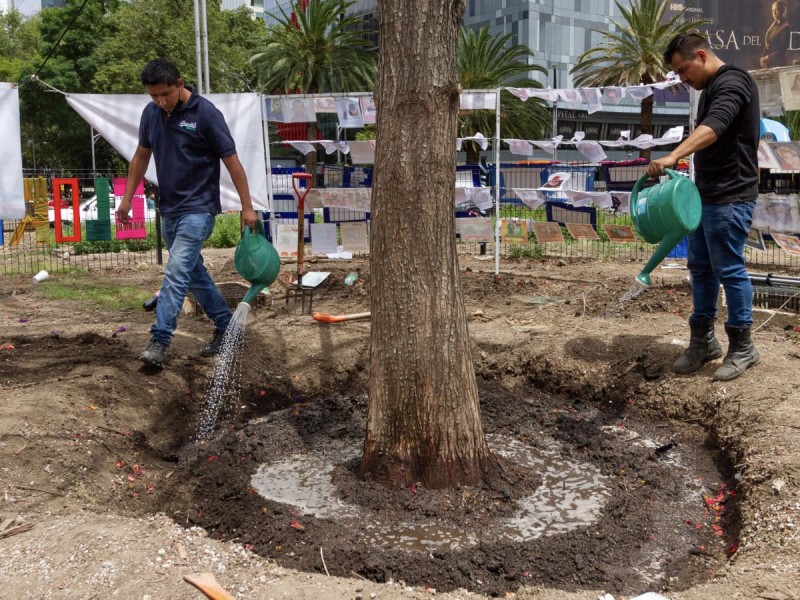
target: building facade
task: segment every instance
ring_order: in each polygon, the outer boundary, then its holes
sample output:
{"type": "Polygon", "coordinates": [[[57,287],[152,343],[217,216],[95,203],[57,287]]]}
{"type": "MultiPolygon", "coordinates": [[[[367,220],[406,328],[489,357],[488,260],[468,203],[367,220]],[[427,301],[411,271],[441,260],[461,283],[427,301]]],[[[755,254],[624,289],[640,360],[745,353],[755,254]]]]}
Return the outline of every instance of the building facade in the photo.
{"type": "MultiPolygon", "coordinates": [[[[610,30],[609,18],[621,18],[614,0],[468,0],[463,22],[466,27],[476,30],[487,26],[491,35],[510,34],[512,43],[528,46],[535,54],[529,61],[544,68],[547,73],[531,72],[530,76],[544,87],[569,88],[573,86],[573,78],[569,71],[576,63],[579,56],[588,49],[599,46],[603,38],[603,33],[610,30]]],[[[583,109],[558,110],[555,135],[562,135],[569,140],[576,131],[584,131],[587,140],[617,139],[620,131],[629,130],[634,137],[641,132],[639,121],[639,102],[630,101],[590,115],[583,109]]],[[[654,136],[661,136],[668,128],[678,124],[688,124],[688,94],[677,97],[669,93],[656,94],[654,112],[654,136]]],[[[377,0],[357,0],[350,11],[377,29],[377,0]]]]}

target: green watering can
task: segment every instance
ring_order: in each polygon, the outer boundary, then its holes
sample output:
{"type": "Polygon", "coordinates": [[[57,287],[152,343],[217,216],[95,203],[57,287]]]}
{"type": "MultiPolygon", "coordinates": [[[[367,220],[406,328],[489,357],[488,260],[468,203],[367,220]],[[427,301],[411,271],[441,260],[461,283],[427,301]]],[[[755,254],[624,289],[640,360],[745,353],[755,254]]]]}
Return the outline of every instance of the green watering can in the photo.
{"type": "Polygon", "coordinates": [[[651,286],[650,272],[689,234],[696,230],[700,223],[702,212],[702,206],[699,192],[691,180],[670,169],[664,169],[669,179],[652,187],[641,189],[649,175],[642,175],[633,188],[630,201],[630,211],[634,225],[644,239],[651,244],[660,243],[640,274],[636,276],[636,280],[645,286],[651,286]]]}
{"type": "Polygon", "coordinates": [[[243,302],[249,305],[256,296],[266,287],[275,281],[280,271],[281,262],[279,254],[266,238],[263,223],[259,218],[257,231],[251,233],[250,226],[245,226],[241,239],[234,253],[234,264],[237,271],[243,278],[251,283],[251,287],[243,298],[243,302]]]}

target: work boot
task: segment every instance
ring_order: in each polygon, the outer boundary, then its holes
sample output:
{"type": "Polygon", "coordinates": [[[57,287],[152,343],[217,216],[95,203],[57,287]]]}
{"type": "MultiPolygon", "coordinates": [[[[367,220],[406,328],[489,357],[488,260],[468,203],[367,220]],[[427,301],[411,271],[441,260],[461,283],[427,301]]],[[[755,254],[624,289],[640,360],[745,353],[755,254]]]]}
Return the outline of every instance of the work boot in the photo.
{"type": "Polygon", "coordinates": [[[723,353],[721,346],[714,333],[714,320],[700,320],[696,321],[690,319],[689,323],[691,332],[690,343],[683,355],[674,362],[673,371],[679,374],[688,374],[696,371],[702,367],[705,362],[721,357],[723,353]]]}
{"type": "Polygon", "coordinates": [[[725,330],[729,340],[729,348],[721,366],[714,372],[713,380],[724,381],[731,380],[743,374],[747,368],[757,364],[760,359],[759,353],[752,342],[750,327],[733,327],[725,324],[725,330]]]}
{"type": "Polygon", "coordinates": [[[150,366],[158,368],[162,368],[166,361],[166,357],[168,346],[154,340],[151,340],[146,348],[139,357],[140,361],[150,366]]]}
{"type": "Polygon", "coordinates": [[[199,351],[202,356],[213,356],[220,353],[225,332],[225,330],[216,329],[209,343],[199,351]]]}

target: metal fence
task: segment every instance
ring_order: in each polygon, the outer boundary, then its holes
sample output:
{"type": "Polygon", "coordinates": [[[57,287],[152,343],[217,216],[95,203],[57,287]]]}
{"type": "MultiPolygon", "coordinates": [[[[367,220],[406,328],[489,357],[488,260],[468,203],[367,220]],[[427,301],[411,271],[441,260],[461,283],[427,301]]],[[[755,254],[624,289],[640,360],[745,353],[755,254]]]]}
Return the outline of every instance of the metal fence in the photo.
{"type": "MultiPolygon", "coordinates": [[[[558,222],[562,227],[563,241],[539,243],[532,234],[524,243],[499,242],[499,253],[503,259],[549,257],[554,258],[610,260],[646,260],[655,248],[638,237],[632,242],[614,242],[606,234],[603,225],[632,225],[630,216],[624,212],[590,206],[577,208],[564,201],[558,194],[551,195],[543,206],[532,208],[523,203],[512,191],[516,188],[537,188],[544,183],[550,173],[567,170],[572,174],[567,186],[575,190],[630,191],[635,181],[645,172],[646,161],[600,165],[535,163],[529,164],[502,164],[499,172],[500,218],[525,222],[529,232],[534,222],[558,222]],[[573,239],[566,227],[567,222],[588,223],[597,231],[598,240],[573,239]]],[[[26,190],[29,213],[24,221],[2,221],[0,241],[0,271],[4,274],[33,274],[43,269],[53,272],[106,269],[158,263],[161,255],[156,220],[146,218],[143,238],[130,240],[118,239],[112,222],[110,239],[87,241],[87,222],[80,223],[81,241],[56,241],[55,223],[41,214],[41,198],[38,224],[35,218],[36,193],[50,198],[52,190],[26,190]]],[[[292,173],[300,168],[273,169],[272,182],[274,198],[273,212],[264,212],[265,223],[297,223],[297,203],[292,191],[292,173]]],[[[747,249],[747,261],[752,270],[769,272],[773,269],[792,272],[800,269],[800,257],[788,254],[767,237],[764,250],[747,249]]],[[[322,187],[372,187],[372,168],[324,165],[316,183],[322,187]]],[[[309,209],[304,212],[307,222],[340,223],[369,220],[369,212],[337,208],[309,209]]],[[[492,166],[460,165],[456,184],[465,187],[489,186],[493,195],[496,173],[492,166]]],[[[790,195],[797,203],[798,175],[785,173],[763,180],[762,191],[790,195]]],[[[495,242],[467,242],[456,239],[459,253],[476,254],[495,254],[495,242]]],[[[94,177],[89,173],[77,174],[81,197],[94,193],[94,177]]],[[[457,218],[470,218],[481,213],[458,205],[454,210],[457,218]]],[[[679,245],[669,259],[679,261],[685,258],[685,247],[679,245]]],[[[67,238],[76,232],[71,225],[61,223],[67,238]]],[[[494,219],[493,208],[487,216],[494,219]]]]}

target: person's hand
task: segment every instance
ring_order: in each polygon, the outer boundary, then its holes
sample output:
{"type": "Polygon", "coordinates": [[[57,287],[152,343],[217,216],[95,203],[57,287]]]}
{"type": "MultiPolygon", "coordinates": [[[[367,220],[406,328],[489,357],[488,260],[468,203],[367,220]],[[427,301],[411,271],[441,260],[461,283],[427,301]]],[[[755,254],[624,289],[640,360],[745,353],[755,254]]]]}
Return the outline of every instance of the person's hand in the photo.
{"type": "Polygon", "coordinates": [[[127,224],[130,219],[131,201],[130,199],[126,200],[121,200],[116,212],[117,219],[123,224],[127,224]]]}
{"type": "Polygon", "coordinates": [[[765,56],[760,58],[760,66],[763,68],[768,68],[769,66],[769,58],[765,56]]]}
{"type": "Polygon", "coordinates": [[[651,161],[647,168],[647,174],[652,177],[660,176],[664,174],[664,169],[673,167],[676,163],[677,159],[673,159],[671,155],[666,155],[668,156],[657,159],[651,161]]]}
{"type": "Polygon", "coordinates": [[[249,226],[252,232],[258,231],[258,225],[259,217],[256,211],[251,208],[241,210],[241,226],[243,230],[245,226],[249,226]]]}

